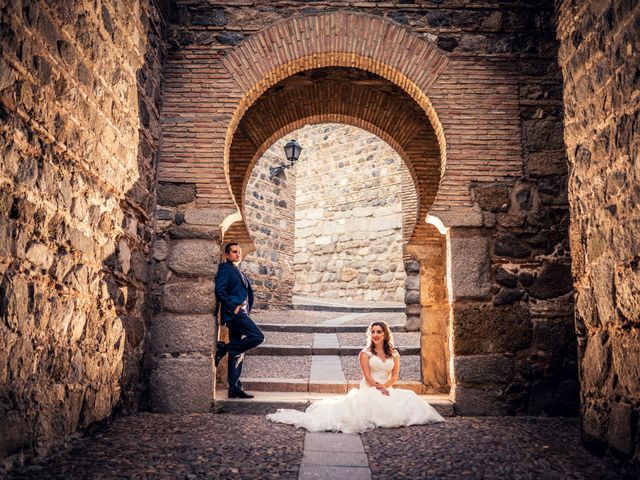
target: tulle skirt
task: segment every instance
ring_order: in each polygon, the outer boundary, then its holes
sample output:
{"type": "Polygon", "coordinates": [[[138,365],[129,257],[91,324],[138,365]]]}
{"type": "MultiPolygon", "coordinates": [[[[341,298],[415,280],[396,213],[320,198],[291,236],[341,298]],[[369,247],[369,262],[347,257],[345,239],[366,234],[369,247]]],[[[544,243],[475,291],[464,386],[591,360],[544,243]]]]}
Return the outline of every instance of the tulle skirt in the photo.
{"type": "Polygon", "coordinates": [[[304,412],[290,409],[279,409],[276,413],[268,414],[267,418],[272,421],[289,424],[306,429],[313,432],[324,431],[331,431],[347,433],[360,433],[378,427],[386,428],[443,422],[444,418],[431,406],[412,391],[408,390],[389,388],[389,396],[383,395],[380,391],[361,382],[360,387],[352,389],[345,397],[331,398],[318,401],[311,404],[304,412]]]}

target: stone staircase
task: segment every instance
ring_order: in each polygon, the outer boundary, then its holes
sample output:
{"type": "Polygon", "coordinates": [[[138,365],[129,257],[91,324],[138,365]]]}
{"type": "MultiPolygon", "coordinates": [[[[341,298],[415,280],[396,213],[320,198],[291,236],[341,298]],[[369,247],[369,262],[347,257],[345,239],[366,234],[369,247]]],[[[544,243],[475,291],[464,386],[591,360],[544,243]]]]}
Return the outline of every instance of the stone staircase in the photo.
{"type": "Polygon", "coordinates": [[[319,399],[346,394],[350,389],[358,386],[361,376],[357,355],[366,342],[366,326],[373,320],[385,320],[390,325],[401,356],[401,370],[397,388],[410,389],[422,396],[444,416],[453,416],[453,405],[447,395],[427,395],[420,380],[420,336],[418,332],[403,332],[404,313],[387,310],[371,311],[369,305],[364,312],[352,306],[350,311],[341,310],[297,309],[286,311],[256,311],[251,316],[265,334],[265,343],[246,354],[242,379],[244,389],[254,394],[255,398],[251,400],[228,399],[224,388],[217,389],[214,411],[221,413],[247,413],[264,414],[275,411],[279,408],[293,408],[303,410],[312,402],[319,399]]]}

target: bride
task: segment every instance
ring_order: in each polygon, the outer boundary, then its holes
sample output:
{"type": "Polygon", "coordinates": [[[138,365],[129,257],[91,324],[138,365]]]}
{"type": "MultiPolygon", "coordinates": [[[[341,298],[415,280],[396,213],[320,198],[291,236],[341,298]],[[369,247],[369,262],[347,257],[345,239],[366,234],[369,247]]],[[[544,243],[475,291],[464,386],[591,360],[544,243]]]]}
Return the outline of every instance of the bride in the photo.
{"type": "Polygon", "coordinates": [[[378,427],[395,427],[440,422],[444,421],[443,417],[432,407],[412,391],[392,388],[398,378],[400,363],[400,356],[393,344],[393,338],[387,323],[382,321],[371,323],[367,330],[367,346],[358,354],[363,377],[358,388],[352,389],[345,397],[325,399],[313,403],[304,412],[288,409],[279,409],[276,413],[268,414],[267,418],[271,421],[285,423],[305,428],[309,431],[338,431],[346,433],[358,433],[378,427]]]}

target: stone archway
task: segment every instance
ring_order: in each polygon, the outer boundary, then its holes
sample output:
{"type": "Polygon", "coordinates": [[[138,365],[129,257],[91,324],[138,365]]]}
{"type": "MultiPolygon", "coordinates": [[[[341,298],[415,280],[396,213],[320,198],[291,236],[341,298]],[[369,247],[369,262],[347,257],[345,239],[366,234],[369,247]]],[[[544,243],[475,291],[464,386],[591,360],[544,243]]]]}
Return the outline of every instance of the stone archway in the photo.
{"type": "MultiPolygon", "coordinates": [[[[319,113],[338,123],[349,117],[365,121],[374,133],[385,135],[402,149],[420,190],[419,219],[410,251],[419,260],[439,254],[439,266],[424,264],[422,280],[444,286],[435,292],[425,289],[418,312],[424,327],[426,318],[438,319],[423,331],[442,338],[440,360],[458,342],[443,332],[454,332],[459,310],[461,319],[469,319],[478,308],[491,311],[492,283],[490,251],[496,212],[484,210],[472,193],[478,185],[508,182],[522,173],[517,68],[510,60],[458,57],[453,61],[422,37],[390,21],[364,14],[337,12],[327,14],[292,17],[263,29],[223,55],[202,47],[182,52],[174,65],[194,66],[167,80],[163,119],[163,148],[159,171],[160,182],[179,187],[188,183],[196,193],[167,216],[191,224],[171,241],[170,257],[176,249],[205,252],[218,247],[223,233],[236,221],[236,227],[249,243],[250,238],[239,216],[238,201],[252,161],[271,136],[282,135],[298,121],[318,113],[312,108],[262,123],[257,112],[269,112],[277,98],[287,96],[287,82],[294,82],[301,72],[344,69],[365,73],[407,101],[385,109],[385,97],[394,93],[366,88],[366,78],[350,83],[314,80],[317,95],[327,100],[313,105],[331,106],[331,93],[341,92],[342,98],[361,98],[361,103],[350,103],[352,112],[335,104],[319,113]],[[423,134],[414,136],[415,143],[392,128],[394,124],[404,124],[392,112],[401,112],[400,104],[408,108],[423,134]],[[425,221],[428,213],[436,215],[448,229],[446,241],[425,221]],[[193,242],[194,238],[209,244],[180,247],[182,243],[193,242]],[[445,270],[449,291],[444,287],[445,270]]],[[[158,291],[161,307],[171,315],[211,312],[211,284],[215,273],[201,267],[203,260],[194,254],[181,273],[171,269],[158,291]]],[[[181,391],[197,390],[201,405],[207,404],[207,392],[200,387],[205,377],[212,381],[210,354],[190,358],[187,344],[184,357],[157,357],[155,380],[156,398],[171,396],[182,406],[181,391]],[[199,373],[179,386],[167,381],[163,371],[183,371],[190,378],[181,362],[190,363],[199,373]]],[[[488,337],[479,349],[466,349],[464,362],[438,361],[433,383],[454,378],[458,363],[473,372],[484,369],[493,344],[488,337]]],[[[485,412],[502,411],[502,378],[476,389],[473,374],[462,380],[469,385],[460,401],[472,404],[478,395],[491,399],[485,412]]]]}
{"type": "MultiPolygon", "coordinates": [[[[407,313],[414,328],[423,331],[423,381],[431,391],[449,391],[448,358],[449,308],[447,302],[445,275],[445,252],[443,238],[425,219],[437,193],[441,175],[440,163],[442,159],[437,134],[423,108],[403,90],[384,78],[362,69],[339,67],[325,67],[300,72],[284,79],[266,90],[245,113],[236,128],[230,148],[229,165],[230,186],[237,203],[242,205],[248,179],[253,167],[264,151],[277,139],[305,124],[336,122],[357,126],[375,134],[394,148],[408,168],[417,192],[417,216],[411,224],[405,251],[419,263],[419,297],[408,305],[407,313]]],[[[250,233],[241,221],[225,232],[225,240],[237,241],[251,252],[252,244],[250,233]]]]}

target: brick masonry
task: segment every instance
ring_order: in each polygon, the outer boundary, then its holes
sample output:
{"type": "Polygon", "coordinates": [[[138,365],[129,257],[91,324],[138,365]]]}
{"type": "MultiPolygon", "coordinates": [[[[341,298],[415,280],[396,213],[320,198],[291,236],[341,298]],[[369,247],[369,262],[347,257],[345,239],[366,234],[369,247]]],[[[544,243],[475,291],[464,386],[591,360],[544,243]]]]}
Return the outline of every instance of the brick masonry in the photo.
{"type": "Polygon", "coordinates": [[[153,229],[152,221],[160,123],[162,65],[166,43],[165,7],[152,2],[114,2],[107,0],[98,3],[86,1],[0,1],[0,203],[2,212],[0,220],[0,455],[8,466],[12,461],[45,454],[74,432],[118,412],[132,412],[144,404],[145,385],[142,370],[148,312],[147,295],[147,260],[153,229]]]}
{"type": "MultiPolygon", "coordinates": [[[[343,123],[371,131],[395,149],[407,165],[418,194],[418,221],[406,250],[419,264],[406,264],[419,275],[407,294],[414,302],[406,309],[423,333],[423,371],[432,372],[429,382],[438,391],[452,386],[460,414],[576,413],[578,392],[569,253],[565,155],[562,140],[561,76],[557,67],[553,4],[543,1],[522,5],[488,1],[477,7],[462,6],[453,0],[434,5],[420,2],[399,6],[391,2],[325,2],[316,4],[251,2],[234,4],[191,1],[179,1],[172,17],[172,48],[167,61],[162,156],[159,173],[161,181],[196,184],[195,206],[234,218],[254,164],[273,142],[307,123],[343,123]],[[445,237],[425,222],[428,213],[435,214],[449,229],[445,237]],[[498,364],[502,375],[484,375],[498,364]]],[[[248,226],[240,220],[223,235],[252,247],[248,226]]]]}
{"type": "MultiPolygon", "coordinates": [[[[256,163],[249,180],[244,198],[244,216],[256,251],[245,257],[242,266],[253,281],[256,307],[274,309],[285,308],[291,304],[292,294],[361,300],[405,301],[405,275],[403,263],[403,245],[411,236],[416,220],[416,193],[412,178],[397,153],[376,136],[356,127],[336,124],[320,124],[296,130],[270,147],[256,163]],[[296,138],[303,147],[303,153],[295,168],[286,170],[274,178],[270,178],[269,167],[286,163],[282,147],[291,138],[296,138]]],[[[235,233],[232,229],[226,236],[231,240],[235,233]]]]}
{"type": "Polygon", "coordinates": [[[576,293],[576,329],[578,336],[581,388],[582,431],[585,439],[591,447],[640,464],[639,429],[640,397],[640,331],[638,322],[640,309],[640,279],[638,243],[640,232],[638,209],[638,160],[640,116],[640,100],[638,84],[640,4],[627,1],[561,1],[556,34],[560,40],[559,60],[564,77],[565,119],[565,139],[570,168],[569,197],[571,208],[571,245],[576,293]]]}

